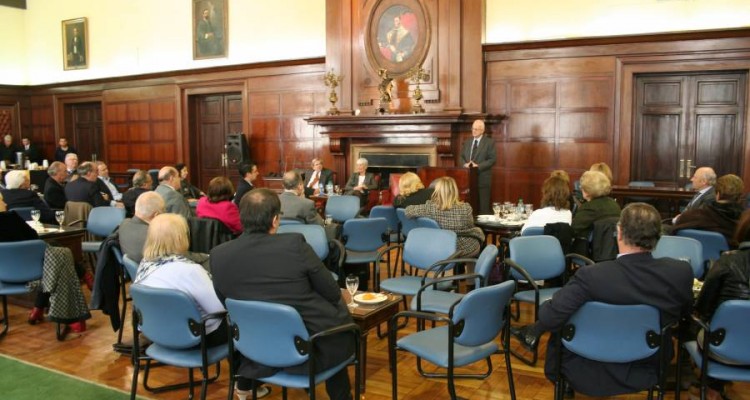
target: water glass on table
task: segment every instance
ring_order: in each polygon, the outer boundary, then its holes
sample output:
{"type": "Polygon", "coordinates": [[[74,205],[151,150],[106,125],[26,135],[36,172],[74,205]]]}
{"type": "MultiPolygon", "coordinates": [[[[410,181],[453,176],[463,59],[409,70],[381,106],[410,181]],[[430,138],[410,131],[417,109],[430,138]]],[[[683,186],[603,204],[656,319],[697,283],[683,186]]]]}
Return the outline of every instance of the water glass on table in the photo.
{"type": "Polygon", "coordinates": [[[496,203],[493,203],[492,207],[495,217],[498,219],[502,216],[500,215],[503,210],[503,206],[499,202],[495,202],[496,203]]]}
{"type": "Polygon", "coordinates": [[[64,215],[64,211],[59,211],[59,210],[55,212],[55,218],[59,225],[59,231],[64,231],[63,227],[64,215]]]}
{"type": "Polygon", "coordinates": [[[350,294],[350,301],[348,305],[351,308],[356,308],[357,306],[354,300],[354,296],[357,291],[359,283],[359,279],[357,275],[347,275],[345,282],[347,290],[350,294]]]}
{"type": "Polygon", "coordinates": [[[36,209],[34,209],[30,211],[30,215],[33,221],[33,225],[36,226],[34,227],[39,226],[40,215],[41,216],[40,210],[36,209]]]}

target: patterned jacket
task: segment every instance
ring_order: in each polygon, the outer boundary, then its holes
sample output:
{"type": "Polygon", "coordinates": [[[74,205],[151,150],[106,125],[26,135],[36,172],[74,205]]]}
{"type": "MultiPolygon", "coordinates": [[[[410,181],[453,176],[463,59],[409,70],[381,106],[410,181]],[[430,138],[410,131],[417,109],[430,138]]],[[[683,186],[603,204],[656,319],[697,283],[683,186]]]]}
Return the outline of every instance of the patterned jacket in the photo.
{"type": "Polygon", "coordinates": [[[474,222],[471,206],[467,203],[459,203],[449,210],[439,210],[435,204],[429,199],[425,204],[409,206],[405,208],[405,215],[410,218],[425,217],[434,219],[442,229],[454,231],[458,235],[457,245],[458,257],[476,257],[479,253],[481,245],[485,239],[484,234],[480,228],[474,226],[474,222]]]}

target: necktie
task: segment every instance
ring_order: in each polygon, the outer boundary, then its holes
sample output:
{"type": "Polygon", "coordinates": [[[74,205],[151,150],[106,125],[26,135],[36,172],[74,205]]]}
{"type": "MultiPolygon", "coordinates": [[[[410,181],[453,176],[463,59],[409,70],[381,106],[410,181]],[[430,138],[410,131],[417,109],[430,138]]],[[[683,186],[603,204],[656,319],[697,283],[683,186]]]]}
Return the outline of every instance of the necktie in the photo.
{"type": "Polygon", "coordinates": [[[478,147],[479,140],[475,139],[473,142],[473,144],[470,155],[470,160],[473,161],[475,160],[478,147]]]}
{"type": "Polygon", "coordinates": [[[316,188],[319,181],[319,172],[315,170],[313,178],[308,187],[312,188],[316,188]]]}

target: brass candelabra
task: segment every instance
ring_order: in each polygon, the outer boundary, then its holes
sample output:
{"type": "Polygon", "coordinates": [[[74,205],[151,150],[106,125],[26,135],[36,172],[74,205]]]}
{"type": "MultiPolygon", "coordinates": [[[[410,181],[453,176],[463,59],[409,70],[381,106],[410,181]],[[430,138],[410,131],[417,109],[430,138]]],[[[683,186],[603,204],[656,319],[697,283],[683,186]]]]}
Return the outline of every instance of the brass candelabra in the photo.
{"type": "Polygon", "coordinates": [[[336,87],[340,84],[343,79],[343,75],[336,75],[332,68],[331,71],[325,74],[323,78],[325,85],[331,89],[329,96],[329,102],[331,103],[331,107],[327,110],[327,115],[339,115],[339,111],[336,105],[337,100],[338,102],[338,97],[336,93],[336,87]]]}
{"type": "Polygon", "coordinates": [[[415,66],[409,70],[408,77],[412,82],[416,84],[412,97],[416,101],[412,108],[412,112],[416,114],[420,113],[424,113],[424,109],[420,103],[423,98],[422,92],[420,88],[420,82],[429,80],[430,78],[429,72],[425,71],[421,66],[415,66]]]}

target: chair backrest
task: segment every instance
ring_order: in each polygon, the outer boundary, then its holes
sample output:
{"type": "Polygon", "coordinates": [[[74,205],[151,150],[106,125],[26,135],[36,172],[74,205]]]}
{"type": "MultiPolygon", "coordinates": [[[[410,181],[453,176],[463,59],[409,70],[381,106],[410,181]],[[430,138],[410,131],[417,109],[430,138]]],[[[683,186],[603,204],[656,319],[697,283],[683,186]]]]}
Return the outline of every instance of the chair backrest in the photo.
{"type": "Polygon", "coordinates": [[[41,279],[42,275],[45,251],[47,246],[45,242],[37,239],[38,240],[32,240],[13,242],[4,242],[0,243],[0,282],[13,283],[23,283],[35,280],[41,279]]]}
{"type": "Polygon", "coordinates": [[[729,250],[729,247],[726,238],[721,234],[717,232],[693,229],[683,229],[676,232],[677,236],[693,238],[699,241],[702,245],[702,251],[704,260],[717,260],[720,256],[721,252],[729,250]]]}
{"type": "Polygon", "coordinates": [[[344,222],[357,216],[360,209],[360,200],[358,196],[344,195],[339,196],[329,196],[326,203],[325,210],[325,215],[331,215],[333,219],[338,222],[344,222]]]}
{"type": "Polygon", "coordinates": [[[437,262],[450,258],[456,251],[456,246],[457,236],[455,232],[441,229],[419,228],[414,228],[408,236],[404,245],[403,260],[413,267],[420,269],[425,269],[437,262]]]}
{"type": "Polygon", "coordinates": [[[297,347],[298,340],[308,341],[308,333],[300,315],[293,307],[287,305],[257,301],[227,299],[225,304],[230,318],[235,349],[249,359],[261,364],[277,368],[282,368],[302,364],[308,359],[308,353],[299,351],[297,347]]]}
{"type": "Polygon", "coordinates": [[[386,206],[381,205],[371,208],[369,216],[371,218],[385,218],[388,224],[389,232],[398,232],[399,227],[399,223],[396,209],[392,206],[386,206]]]}
{"type": "Polygon", "coordinates": [[[750,300],[730,300],[721,303],[714,314],[710,323],[712,334],[716,336],[716,340],[709,340],[709,354],[714,354],[719,358],[739,365],[750,366],[750,346],[747,345],[747,339],[750,335],[750,300]]]}
{"type": "Polygon", "coordinates": [[[530,227],[526,229],[521,233],[521,236],[534,236],[543,235],[544,233],[544,227],[530,227]]]}
{"type": "Polygon", "coordinates": [[[386,234],[388,229],[388,221],[384,218],[369,218],[365,219],[351,219],[345,222],[343,226],[342,235],[346,250],[364,252],[370,252],[375,251],[381,247],[387,240],[386,234]]]}
{"type": "Polygon", "coordinates": [[[441,228],[437,222],[433,219],[426,217],[418,217],[416,220],[417,227],[426,228],[437,229],[441,229],[441,228]]]}
{"type": "Polygon", "coordinates": [[[7,211],[12,211],[19,215],[24,221],[31,221],[32,219],[31,215],[31,211],[35,209],[34,207],[13,207],[15,208],[11,208],[7,211]]]}
{"type": "Polygon", "coordinates": [[[562,343],[569,350],[585,358],[601,362],[625,363],[646,358],[658,352],[661,341],[660,333],[661,331],[659,310],[652,306],[646,305],[616,305],[598,302],[587,302],[572,315],[562,331],[562,343]]]}
{"type": "Polygon", "coordinates": [[[153,342],[165,347],[176,349],[185,349],[197,346],[200,342],[199,326],[201,322],[201,316],[193,299],[188,295],[180,290],[149,287],[139,284],[133,284],[129,287],[135,310],[139,316],[139,323],[140,331],[153,342]]]}
{"type": "MultiPolygon", "coordinates": [[[[488,281],[492,268],[496,263],[499,250],[494,244],[488,244],[482,251],[479,255],[476,262],[474,271],[483,277],[484,283],[486,285],[488,281]]],[[[480,284],[476,283],[474,287],[480,287],[480,284]]]]}
{"type": "Polygon", "coordinates": [[[125,268],[127,273],[131,280],[131,281],[135,280],[135,279],[137,272],[138,267],[138,263],[129,258],[127,254],[125,254],[122,258],[122,264],[125,268]]]}
{"type": "Polygon", "coordinates": [[[324,228],[319,225],[313,224],[291,224],[287,225],[281,225],[276,232],[280,234],[285,233],[299,233],[303,235],[307,243],[311,246],[318,257],[323,261],[329,254],[328,240],[324,228]]]}
{"type": "Polygon", "coordinates": [[[64,214],[64,219],[62,225],[66,227],[72,227],[85,228],[88,220],[89,215],[93,207],[87,202],[80,202],[68,201],[65,203],[64,214]]]}
{"type": "Polygon", "coordinates": [[[610,260],[614,260],[619,252],[618,247],[616,233],[617,231],[616,226],[619,221],[619,217],[607,217],[594,221],[591,233],[591,258],[596,262],[610,260]]]}
{"type": "Polygon", "coordinates": [[[88,232],[96,236],[103,237],[107,237],[118,227],[125,217],[125,209],[123,208],[105,206],[103,207],[94,207],[89,214],[86,229],[87,227],[88,232]]]}
{"type": "Polygon", "coordinates": [[[400,231],[404,237],[408,237],[409,232],[413,229],[417,227],[417,221],[414,219],[407,218],[405,214],[405,210],[402,208],[397,208],[396,210],[397,218],[399,222],[400,226],[400,231]]]}
{"type": "MultiPolygon", "coordinates": [[[[537,236],[524,236],[512,238],[509,243],[510,259],[525,269],[531,277],[537,280],[549,279],[560,276],[565,271],[565,257],[559,242],[555,237],[546,235],[539,235],[537,236]]],[[[515,270],[511,269],[511,272],[516,279],[524,279],[515,270]]]]}
{"type": "Polygon", "coordinates": [[[190,251],[204,253],[210,253],[211,249],[225,242],[232,240],[234,236],[227,226],[221,221],[211,218],[205,218],[189,217],[187,221],[188,222],[190,237],[190,251]]]}
{"type": "Polygon", "coordinates": [[[281,218],[280,221],[280,226],[287,225],[297,225],[304,224],[303,222],[297,219],[285,218],[281,218]]]}
{"type": "Polygon", "coordinates": [[[455,339],[456,343],[466,346],[477,346],[490,342],[496,338],[507,321],[507,315],[506,310],[515,289],[515,281],[506,281],[502,283],[473,290],[463,297],[453,311],[451,317],[454,324],[464,323],[459,335],[455,339]]]}
{"type": "Polygon", "coordinates": [[[690,263],[695,278],[701,279],[705,272],[705,265],[703,256],[701,243],[696,239],[685,237],[663,235],[659,240],[652,254],[654,258],[662,258],[667,257],[677,259],[682,259],[690,263]]]}

